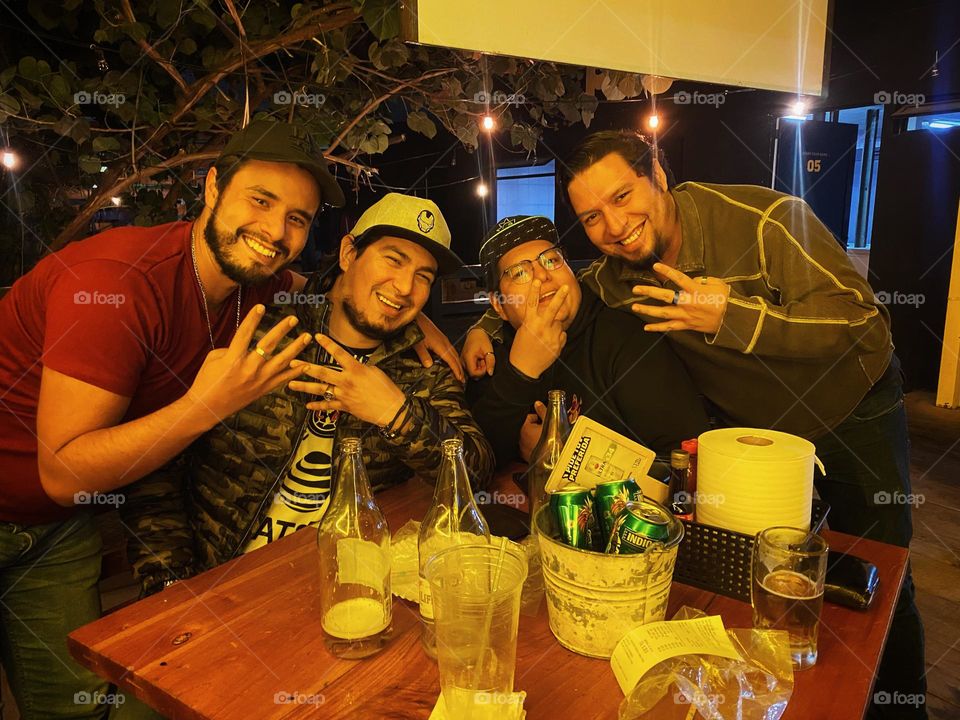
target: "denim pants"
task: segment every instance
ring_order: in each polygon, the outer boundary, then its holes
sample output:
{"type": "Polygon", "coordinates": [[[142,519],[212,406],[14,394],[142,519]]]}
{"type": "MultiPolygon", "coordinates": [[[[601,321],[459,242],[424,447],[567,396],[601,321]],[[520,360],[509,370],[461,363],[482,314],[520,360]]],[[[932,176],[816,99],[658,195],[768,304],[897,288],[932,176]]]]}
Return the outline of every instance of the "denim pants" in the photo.
{"type": "MultiPolygon", "coordinates": [[[[908,548],[912,535],[909,465],[909,441],[903,397],[899,360],[893,355],[889,368],[847,419],[831,432],[816,441],[817,454],[827,470],[825,477],[817,471],[815,484],[821,497],[832,506],[827,522],[831,529],[908,548]]],[[[923,626],[915,601],[914,586],[908,565],[884,652],[875,681],[873,702],[866,716],[871,719],[888,718],[899,720],[927,717],[925,705],[916,699],[924,697],[926,691],[923,626]]]]}

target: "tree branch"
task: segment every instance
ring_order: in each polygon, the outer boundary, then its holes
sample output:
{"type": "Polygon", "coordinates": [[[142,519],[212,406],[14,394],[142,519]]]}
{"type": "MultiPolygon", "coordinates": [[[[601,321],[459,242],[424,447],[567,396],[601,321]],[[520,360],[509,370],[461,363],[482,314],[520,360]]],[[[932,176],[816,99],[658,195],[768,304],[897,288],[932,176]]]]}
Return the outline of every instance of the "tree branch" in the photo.
{"type": "Polygon", "coordinates": [[[407,81],[398,79],[399,84],[394,88],[373,100],[345,126],[332,142],[326,152],[327,155],[337,148],[348,134],[365,116],[371,112],[383,102],[399,92],[405,87],[414,87],[418,83],[435,77],[454,72],[453,68],[430,71],[417,78],[407,81]]]}
{"type": "MultiPolygon", "coordinates": [[[[145,39],[139,39],[138,44],[145,54],[162,68],[174,81],[179,86],[182,91],[186,92],[187,85],[183,78],[170,61],[165,60],[157,52],[145,39]]],[[[129,0],[121,0],[123,11],[128,22],[133,23],[137,22],[131,5],[129,0]]]]}

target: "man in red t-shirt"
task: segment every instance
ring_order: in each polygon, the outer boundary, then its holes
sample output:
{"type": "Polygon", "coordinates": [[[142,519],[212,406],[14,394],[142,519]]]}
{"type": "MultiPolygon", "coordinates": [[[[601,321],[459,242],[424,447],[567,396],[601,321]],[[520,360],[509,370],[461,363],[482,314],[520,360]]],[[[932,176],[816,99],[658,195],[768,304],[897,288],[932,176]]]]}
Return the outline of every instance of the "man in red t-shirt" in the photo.
{"type": "Polygon", "coordinates": [[[301,373],[289,364],[311,341],[305,333],[275,355],[271,353],[297,322],[292,316],[272,328],[251,351],[249,345],[265,308],[278,292],[302,289],[304,279],[283,268],[301,253],[321,202],[342,207],[345,197],[307,133],[289,124],[258,120],[233,137],[206,177],[203,210],[195,223],[178,222],[149,228],[117,228],[75,243],[47,257],[18,281],[0,303],[0,652],[23,718],[101,717],[112,698],[101,680],[73,662],[66,650],[66,634],[99,615],[100,540],[86,505],[122,503],[123,495],[111,492],[160,467],[221,420],[301,373]]]}

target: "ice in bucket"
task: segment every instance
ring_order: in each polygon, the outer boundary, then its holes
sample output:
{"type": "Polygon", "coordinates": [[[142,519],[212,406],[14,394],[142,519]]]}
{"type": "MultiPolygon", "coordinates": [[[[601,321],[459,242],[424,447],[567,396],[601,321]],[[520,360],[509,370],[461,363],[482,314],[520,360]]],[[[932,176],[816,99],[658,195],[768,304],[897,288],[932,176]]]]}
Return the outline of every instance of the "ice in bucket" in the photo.
{"type": "Polygon", "coordinates": [[[441,689],[449,716],[464,720],[509,717],[509,709],[502,705],[510,701],[513,688],[521,591],[527,572],[526,555],[511,542],[502,540],[500,544],[456,546],[440,552],[427,562],[425,574],[430,584],[435,618],[441,689]]]}

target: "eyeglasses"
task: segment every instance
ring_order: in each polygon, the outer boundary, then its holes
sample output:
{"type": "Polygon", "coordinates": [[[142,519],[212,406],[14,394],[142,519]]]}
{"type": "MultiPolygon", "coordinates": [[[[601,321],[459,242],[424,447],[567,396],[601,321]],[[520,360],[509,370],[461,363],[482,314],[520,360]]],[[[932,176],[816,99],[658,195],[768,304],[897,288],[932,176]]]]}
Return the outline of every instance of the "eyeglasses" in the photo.
{"type": "MultiPolygon", "coordinates": [[[[512,283],[520,285],[530,283],[533,278],[533,260],[524,260],[505,268],[500,277],[501,281],[506,276],[512,283]]],[[[549,271],[557,270],[565,265],[565,259],[563,251],[559,246],[553,246],[539,254],[535,260],[545,269],[549,271]]]]}

